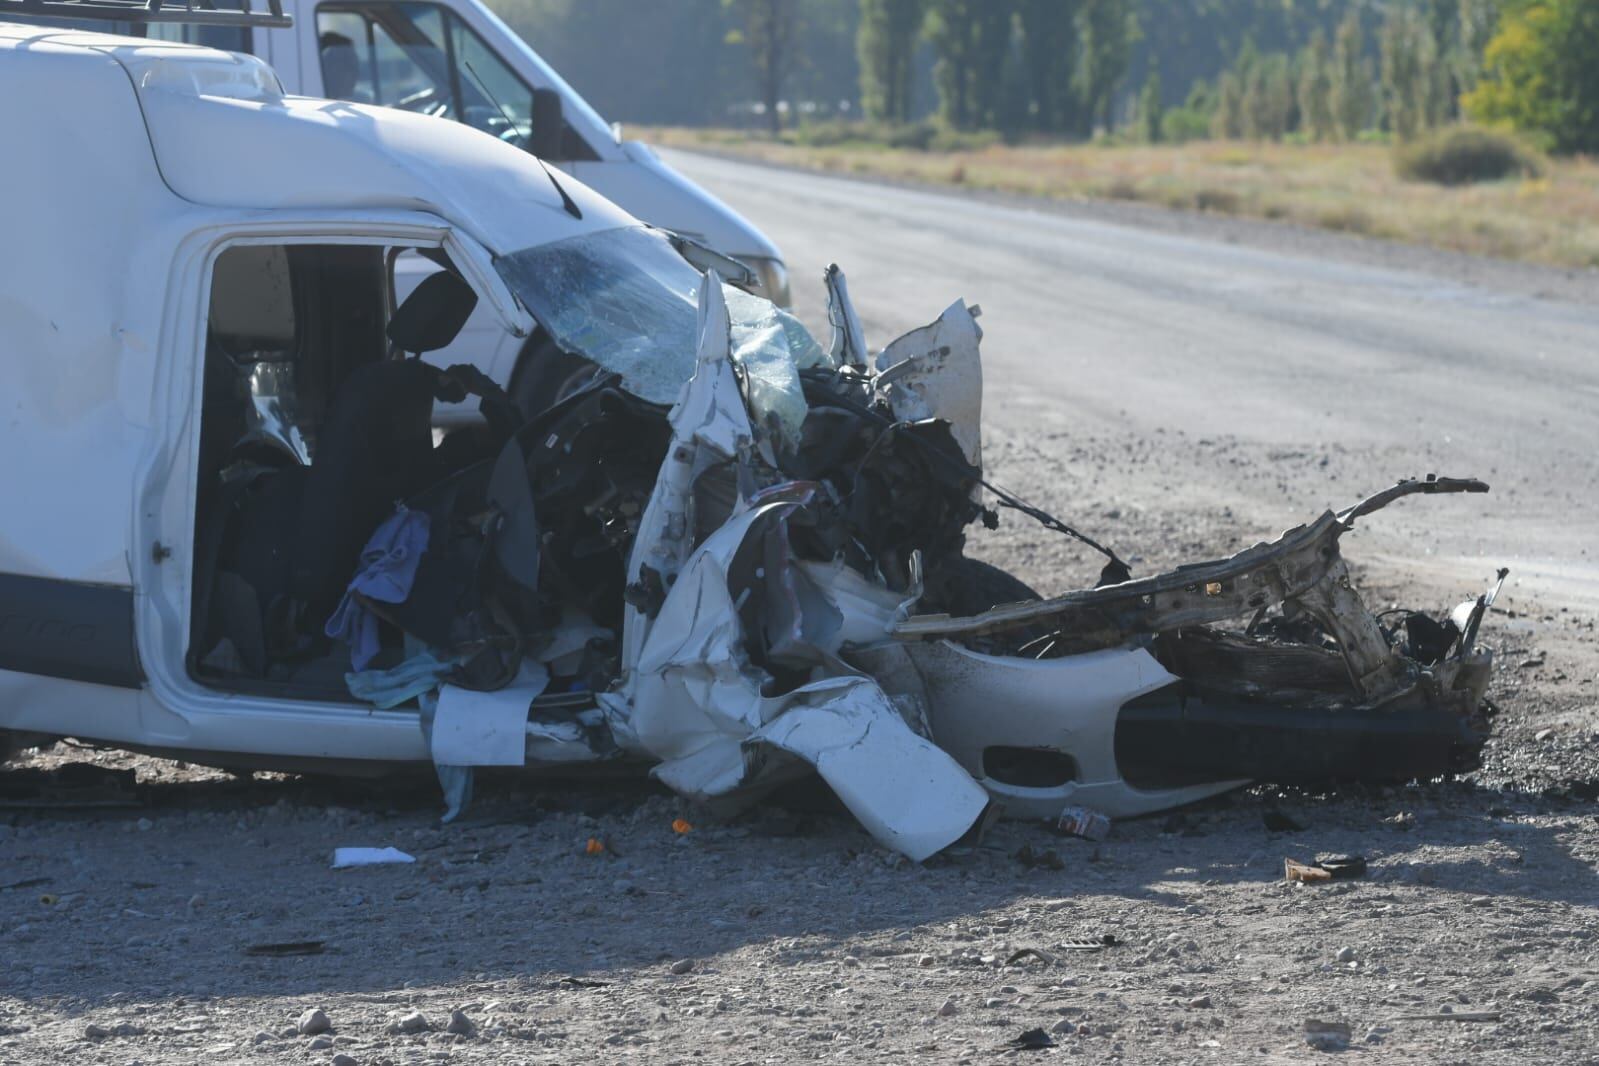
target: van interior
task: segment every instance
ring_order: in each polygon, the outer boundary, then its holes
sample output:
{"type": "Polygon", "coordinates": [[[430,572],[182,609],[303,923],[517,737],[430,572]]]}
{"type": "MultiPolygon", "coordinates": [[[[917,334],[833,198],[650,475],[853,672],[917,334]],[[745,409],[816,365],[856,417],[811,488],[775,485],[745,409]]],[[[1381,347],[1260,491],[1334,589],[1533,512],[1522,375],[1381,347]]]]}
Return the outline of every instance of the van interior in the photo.
{"type": "Polygon", "coordinates": [[[188,673],[207,687],[295,699],[350,702],[349,673],[398,667],[423,653],[449,649],[457,685],[490,689],[513,676],[523,655],[547,650],[557,636],[576,644],[563,655],[567,692],[608,684],[623,605],[626,554],[670,436],[662,410],[601,384],[527,420],[501,388],[472,366],[438,368],[421,358],[452,343],[476,305],[476,295],[440,249],[416,249],[441,267],[395,306],[392,264],[405,249],[374,246],[249,244],[227,247],[215,262],[211,285],[201,411],[188,673]],[[353,579],[372,558],[378,535],[398,515],[424,526],[407,574],[407,594],[391,602],[357,589],[353,579]],[[483,418],[445,431],[433,423],[435,401],[457,402],[475,395],[483,418]],[[349,632],[333,632],[352,608],[364,617],[370,655],[353,655],[349,632]]]}

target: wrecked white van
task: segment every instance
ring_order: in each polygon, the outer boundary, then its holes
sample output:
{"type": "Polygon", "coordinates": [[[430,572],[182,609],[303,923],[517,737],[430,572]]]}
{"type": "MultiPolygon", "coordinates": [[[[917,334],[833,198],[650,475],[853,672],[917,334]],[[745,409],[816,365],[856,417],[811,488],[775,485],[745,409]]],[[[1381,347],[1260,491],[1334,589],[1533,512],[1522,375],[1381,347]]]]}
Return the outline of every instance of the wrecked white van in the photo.
{"type": "Polygon", "coordinates": [[[837,269],[826,276],[832,332],[823,345],[789,314],[725,281],[738,265],[651,229],[518,149],[455,123],[378,108],[284,96],[259,60],[199,48],[0,25],[0,98],[58,100],[64,108],[0,110],[0,138],[13,147],[0,189],[15,211],[0,265],[0,500],[0,730],[17,737],[66,736],[229,766],[303,768],[433,761],[453,810],[468,798],[471,767],[638,760],[683,795],[735,807],[796,776],[817,772],[881,842],[919,860],[961,838],[993,811],[1047,818],[1076,803],[1119,817],[1175,806],[1261,777],[1284,781],[1433,776],[1472,764],[1490,658],[1475,642],[1489,595],[1446,617],[1366,612],[1338,552],[1339,537],[1356,519],[1404,494],[1486,490],[1478,481],[1411,481],[1230,558],[1136,581],[1112,552],[1100,586],[1047,600],[963,555],[968,528],[999,521],[994,507],[1100,546],[982,478],[978,313],[958,302],[927,327],[871,351],[837,269]],[[533,411],[506,396],[505,368],[435,367],[419,357],[446,347],[479,306],[513,336],[538,328],[596,369],[589,384],[533,411]],[[397,303],[393,263],[414,249],[442,269],[397,303]],[[433,408],[472,397],[482,418],[443,427],[433,408]]]}

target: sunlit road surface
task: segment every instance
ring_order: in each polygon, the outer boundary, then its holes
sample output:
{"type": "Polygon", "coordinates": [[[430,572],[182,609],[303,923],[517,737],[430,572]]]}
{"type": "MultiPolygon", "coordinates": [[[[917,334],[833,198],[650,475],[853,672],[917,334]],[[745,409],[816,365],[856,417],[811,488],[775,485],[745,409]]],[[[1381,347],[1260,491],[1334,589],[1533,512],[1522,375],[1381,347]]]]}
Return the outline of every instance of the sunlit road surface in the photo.
{"type": "MultiPolygon", "coordinates": [[[[829,261],[843,266],[873,346],[930,319],[958,296],[983,307],[986,422],[1058,432],[1073,428],[1150,434],[1161,428],[1285,450],[1342,446],[1370,459],[1369,489],[1415,473],[1479,476],[1493,483],[1494,493],[1465,502],[1411,502],[1395,522],[1440,577],[1475,582],[1500,561],[1546,606],[1599,609],[1599,306],[1510,294],[1423,273],[1183,235],[972,198],[792,171],[676,152],[668,160],[749,217],[779,244],[791,268],[798,312],[816,329],[823,320],[820,274],[829,261]]],[[[1224,498],[1241,491],[1226,471],[1195,462],[1194,488],[1224,498]]],[[[1351,487],[1308,484],[1295,502],[1310,508],[1350,502],[1351,487]]],[[[1252,505],[1281,507],[1282,496],[1252,505]]]]}

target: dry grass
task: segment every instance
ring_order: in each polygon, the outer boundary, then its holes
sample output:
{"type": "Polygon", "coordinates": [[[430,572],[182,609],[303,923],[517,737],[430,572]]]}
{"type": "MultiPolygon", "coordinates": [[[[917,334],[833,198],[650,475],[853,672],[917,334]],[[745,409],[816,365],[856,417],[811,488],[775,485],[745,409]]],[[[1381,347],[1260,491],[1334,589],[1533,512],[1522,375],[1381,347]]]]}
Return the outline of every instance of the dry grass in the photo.
{"type": "Polygon", "coordinates": [[[1132,201],[1253,218],[1290,221],[1326,229],[1432,245],[1439,248],[1566,267],[1599,267],[1599,160],[1556,160],[1541,177],[1450,188],[1406,181],[1395,175],[1390,149],[1380,145],[1313,146],[1203,142],[1181,146],[997,145],[945,153],[891,148],[862,142],[814,147],[754,138],[737,131],[651,128],[638,136],[665,146],[712,148],[793,166],[1054,198],[1132,201]]]}

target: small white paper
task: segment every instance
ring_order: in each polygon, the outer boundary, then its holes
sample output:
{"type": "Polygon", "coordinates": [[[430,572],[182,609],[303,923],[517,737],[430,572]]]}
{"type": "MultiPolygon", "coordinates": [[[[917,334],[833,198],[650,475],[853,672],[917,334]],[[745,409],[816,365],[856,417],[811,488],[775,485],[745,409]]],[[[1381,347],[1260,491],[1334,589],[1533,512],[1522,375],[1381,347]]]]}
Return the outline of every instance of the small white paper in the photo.
{"type": "Polygon", "coordinates": [[[391,846],[382,848],[368,847],[342,847],[334,849],[332,867],[336,869],[362,866],[397,863],[412,863],[416,861],[414,857],[391,846]]]}
{"type": "Polygon", "coordinates": [[[548,671],[538,663],[524,661],[516,679],[505,688],[492,692],[471,691],[447,684],[441,687],[431,733],[431,751],[436,765],[457,767],[525,765],[529,711],[533,700],[543,692],[549,681],[548,671]]]}

